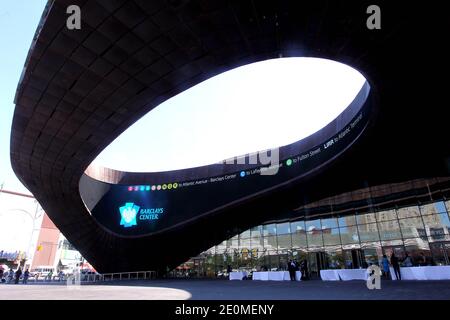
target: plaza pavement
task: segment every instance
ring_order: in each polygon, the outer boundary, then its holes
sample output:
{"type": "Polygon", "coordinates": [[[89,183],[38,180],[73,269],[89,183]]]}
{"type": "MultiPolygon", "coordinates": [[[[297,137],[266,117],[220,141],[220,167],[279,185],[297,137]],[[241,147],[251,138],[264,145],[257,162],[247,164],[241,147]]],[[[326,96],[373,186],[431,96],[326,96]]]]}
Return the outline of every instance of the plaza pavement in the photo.
{"type": "Polygon", "coordinates": [[[185,300],[189,299],[196,300],[333,300],[414,300],[418,299],[435,300],[450,300],[450,281],[382,281],[380,290],[368,290],[365,281],[331,282],[316,280],[298,282],[256,281],[200,280],[176,280],[129,280],[108,282],[99,284],[84,284],[79,288],[66,286],[60,283],[50,284],[0,284],[0,300],[185,300]]]}

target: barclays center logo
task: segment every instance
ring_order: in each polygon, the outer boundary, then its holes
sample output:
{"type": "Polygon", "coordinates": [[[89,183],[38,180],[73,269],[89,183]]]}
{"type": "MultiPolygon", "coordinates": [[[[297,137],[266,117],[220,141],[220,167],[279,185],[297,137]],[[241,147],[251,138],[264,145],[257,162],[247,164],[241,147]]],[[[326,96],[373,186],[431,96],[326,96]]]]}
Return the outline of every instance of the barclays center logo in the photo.
{"type": "Polygon", "coordinates": [[[127,203],[123,206],[119,208],[121,216],[120,226],[121,224],[125,227],[130,227],[136,225],[137,225],[136,218],[137,215],[139,211],[140,207],[131,202],[132,203],[127,203]]]}
{"type": "Polygon", "coordinates": [[[119,208],[121,216],[120,224],[124,227],[131,227],[137,225],[137,220],[159,220],[160,215],[164,213],[164,208],[140,208],[140,206],[136,205],[132,202],[128,202],[123,206],[119,208]]]}

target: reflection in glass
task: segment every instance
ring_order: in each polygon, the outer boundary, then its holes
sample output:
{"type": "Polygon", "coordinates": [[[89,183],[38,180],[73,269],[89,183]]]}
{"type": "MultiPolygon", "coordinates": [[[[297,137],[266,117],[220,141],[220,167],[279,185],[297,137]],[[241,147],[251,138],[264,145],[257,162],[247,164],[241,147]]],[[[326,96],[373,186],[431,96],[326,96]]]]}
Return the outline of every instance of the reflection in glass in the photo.
{"type": "Polygon", "coordinates": [[[395,210],[393,208],[392,210],[388,210],[380,211],[376,213],[376,217],[378,221],[385,221],[397,219],[397,215],[395,210]]]}
{"type": "Polygon", "coordinates": [[[308,247],[316,247],[323,246],[322,230],[314,230],[312,231],[308,231],[307,233],[307,237],[308,247]]]}
{"type": "Polygon", "coordinates": [[[366,214],[358,214],[356,215],[357,223],[360,224],[366,224],[371,223],[376,221],[374,213],[368,213],[366,214]]]}
{"type": "Polygon", "coordinates": [[[440,213],[446,213],[445,205],[444,202],[440,201],[437,202],[419,206],[421,207],[420,208],[421,214],[424,215],[440,213]]]}
{"type": "Polygon", "coordinates": [[[241,238],[239,239],[250,238],[250,230],[245,230],[247,231],[242,232],[239,237],[241,238]]]}
{"type": "Polygon", "coordinates": [[[292,247],[291,238],[291,234],[285,234],[281,235],[278,235],[278,248],[281,249],[289,249],[292,247]]]}
{"type": "Polygon", "coordinates": [[[287,221],[287,223],[277,224],[276,230],[277,228],[277,234],[286,234],[290,233],[290,225],[287,221]]]}
{"type": "Polygon", "coordinates": [[[321,221],[322,229],[334,228],[338,227],[338,223],[336,218],[330,218],[326,219],[322,219],[321,221]]]}
{"type": "Polygon", "coordinates": [[[341,241],[340,239],[339,228],[335,228],[331,229],[326,229],[322,230],[324,244],[325,246],[336,245],[340,245],[341,241]]]}
{"type": "Polygon", "coordinates": [[[277,236],[266,236],[268,237],[264,237],[264,248],[268,250],[277,250],[278,246],[277,241],[277,236]]]}
{"type": "Polygon", "coordinates": [[[413,217],[418,217],[420,216],[420,212],[418,206],[408,206],[410,207],[405,207],[397,209],[397,214],[399,219],[413,217]]]}
{"type": "Polygon", "coordinates": [[[399,221],[400,223],[402,234],[404,238],[408,238],[425,237],[426,240],[426,234],[423,222],[421,217],[416,217],[414,218],[400,219],[399,221]]]}
{"type": "Polygon", "coordinates": [[[290,229],[292,233],[294,233],[301,230],[306,230],[305,223],[304,221],[294,221],[296,222],[291,222],[291,224],[290,229]]]}
{"type": "Polygon", "coordinates": [[[388,221],[380,222],[378,224],[378,228],[381,240],[385,240],[400,239],[402,238],[399,225],[397,220],[392,220],[388,221]]]}
{"type": "Polygon", "coordinates": [[[352,226],[350,227],[341,227],[340,229],[340,233],[342,244],[349,244],[358,243],[359,245],[359,238],[358,231],[356,226],[352,226]]]}
{"type": "Polygon", "coordinates": [[[276,235],[277,231],[276,228],[276,224],[270,224],[268,225],[264,225],[263,228],[263,234],[264,236],[271,235],[276,235]]]}
{"type": "Polygon", "coordinates": [[[343,216],[338,218],[338,222],[340,227],[351,226],[357,225],[356,224],[356,219],[355,215],[352,214],[350,215],[343,216]]]}
{"type": "Polygon", "coordinates": [[[321,228],[320,218],[315,220],[310,220],[305,222],[307,232],[308,231],[314,230],[316,229],[320,230],[321,228]]]}
{"type": "Polygon", "coordinates": [[[196,256],[175,270],[176,274],[184,276],[187,272],[190,277],[198,275],[223,277],[229,264],[236,270],[259,270],[265,266],[269,269],[284,269],[288,257],[296,257],[299,261],[307,256],[311,263],[317,263],[317,257],[322,255],[327,262],[321,267],[336,268],[344,266],[357,268],[377,264],[383,252],[390,256],[393,251],[403,260],[406,250],[412,258],[414,266],[425,265],[450,265],[450,221],[447,212],[435,213],[443,210],[444,202],[420,206],[427,214],[420,216],[419,206],[413,206],[367,214],[357,218],[359,222],[378,221],[356,225],[356,217],[351,215],[327,219],[274,224],[255,227],[220,243],[196,256]]]}
{"type": "Polygon", "coordinates": [[[304,230],[300,230],[293,233],[292,234],[292,246],[295,248],[306,248],[307,246],[307,240],[306,233],[304,230]]]}
{"type": "Polygon", "coordinates": [[[380,240],[379,237],[377,225],[376,223],[372,223],[370,224],[358,225],[358,229],[360,240],[361,242],[372,241],[376,241],[380,240]]]}

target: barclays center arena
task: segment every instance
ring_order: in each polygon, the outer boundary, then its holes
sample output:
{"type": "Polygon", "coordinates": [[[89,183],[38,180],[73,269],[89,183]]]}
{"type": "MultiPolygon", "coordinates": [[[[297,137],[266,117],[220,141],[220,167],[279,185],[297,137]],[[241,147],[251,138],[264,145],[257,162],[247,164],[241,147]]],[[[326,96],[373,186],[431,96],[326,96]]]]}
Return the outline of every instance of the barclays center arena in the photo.
{"type": "MultiPolygon", "coordinates": [[[[445,12],[429,6],[414,6],[402,1],[379,2],[382,13],[381,28],[367,28],[367,1],[321,1],[93,0],[49,0],[29,50],[15,98],[15,110],[11,135],[11,162],[16,175],[33,194],[70,243],[101,273],[155,270],[161,275],[200,277],[221,277],[229,267],[236,270],[283,270],[289,259],[307,260],[311,274],[318,276],[323,269],[362,268],[379,263],[383,255],[411,256],[414,264],[450,265],[450,165],[449,122],[446,116],[447,83],[443,80],[449,72],[448,51],[443,44],[450,30],[445,12]],[[235,154],[236,159],[171,170],[122,170],[97,164],[94,160],[118,137],[164,102],[222,74],[264,61],[291,59],[306,57],[335,61],[358,71],[366,79],[345,107],[320,127],[295,141],[261,153],[235,154]],[[81,29],[68,29],[66,7],[77,4],[81,10],[81,29]]],[[[139,138],[141,145],[130,153],[130,159],[144,152],[157,154],[158,150],[149,147],[149,140],[159,140],[161,133],[149,130],[149,135],[139,138]]],[[[285,113],[286,123],[296,119],[285,113]]],[[[294,120],[289,126],[296,129],[294,120]]]]}

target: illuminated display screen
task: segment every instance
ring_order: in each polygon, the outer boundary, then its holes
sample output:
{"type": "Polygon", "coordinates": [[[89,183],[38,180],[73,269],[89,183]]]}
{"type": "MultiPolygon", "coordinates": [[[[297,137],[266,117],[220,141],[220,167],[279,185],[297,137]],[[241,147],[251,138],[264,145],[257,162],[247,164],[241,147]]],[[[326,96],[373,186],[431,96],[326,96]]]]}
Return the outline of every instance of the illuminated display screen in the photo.
{"type": "Polygon", "coordinates": [[[333,136],[309,149],[295,155],[279,160],[278,164],[271,168],[276,169],[277,173],[273,175],[261,175],[265,167],[257,167],[232,173],[195,180],[185,181],[167,181],[163,183],[154,184],[150,181],[140,185],[107,184],[84,175],[83,180],[85,185],[89,185],[89,190],[102,190],[99,194],[98,199],[89,204],[85,198],[92,197],[92,192],[84,191],[80,188],[83,197],[94,218],[102,225],[112,232],[122,235],[135,236],[147,234],[173,227],[231,203],[304,175],[327,162],[340,153],[355,140],[364,129],[369,117],[369,104],[365,104],[347,125],[333,136]]]}

